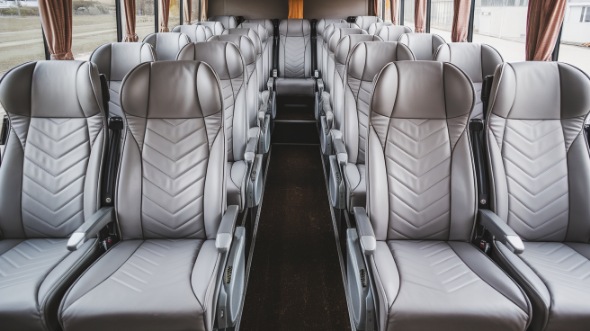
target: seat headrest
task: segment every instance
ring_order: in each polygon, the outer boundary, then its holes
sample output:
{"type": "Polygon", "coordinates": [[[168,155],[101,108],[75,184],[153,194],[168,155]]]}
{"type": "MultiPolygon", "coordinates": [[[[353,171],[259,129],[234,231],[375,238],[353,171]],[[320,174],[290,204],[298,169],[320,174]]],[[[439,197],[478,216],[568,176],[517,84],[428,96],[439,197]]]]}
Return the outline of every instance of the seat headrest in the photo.
{"type": "Polygon", "coordinates": [[[376,23],[372,23],[367,30],[368,34],[377,35],[382,28],[386,26],[392,26],[392,23],[390,22],[374,22],[376,23]]]}
{"type": "Polygon", "coordinates": [[[304,19],[289,19],[287,20],[281,20],[279,27],[279,34],[283,36],[290,37],[305,37],[311,35],[311,26],[309,21],[304,19]]]}
{"type": "Polygon", "coordinates": [[[185,45],[190,43],[189,37],[185,34],[177,32],[165,32],[163,33],[153,33],[148,35],[144,38],[143,42],[149,43],[154,48],[157,61],[168,60],[174,60],[179,50],[185,45]]]}
{"type": "Polygon", "coordinates": [[[105,75],[108,81],[122,81],[125,75],[140,63],[156,61],[154,51],[151,45],[147,43],[133,42],[118,42],[103,45],[96,49],[90,57],[90,61],[96,65],[100,73],[105,75]]]}
{"type": "Polygon", "coordinates": [[[450,43],[441,45],[437,50],[435,54],[435,60],[442,62],[449,62],[454,64],[466,73],[474,83],[481,83],[486,75],[493,75],[496,68],[503,60],[498,51],[489,45],[473,43],[467,43],[462,42],[458,43],[450,43]]]}
{"type": "Polygon", "coordinates": [[[180,25],[173,28],[172,32],[178,32],[186,34],[192,42],[205,42],[214,35],[210,28],[204,25],[180,25]]]}
{"type": "Polygon", "coordinates": [[[245,19],[243,23],[253,24],[257,24],[261,25],[266,29],[269,36],[274,36],[274,25],[271,20],[267,19],[245,19]]]}
{"type": "Polygon", "coordinates": [[[255,51],[257,56],[261,54],[262,52],[262,47],[261,40],[255,30],[248,28],[235,28],[233,29],[229,29],[225,30],[223,34],[225,35],[229,34],[230,35],[239,35],[248,37],[252,42],[255,48],[255,51]]]}
{"type": "Polygon", "coordinates": [[[102,101],[102,93],[99,74],[96,66],[90,62],[74,61],[41,61],[27,63],[16,67],[6,73],[0,81],[0,101],[7,114],[31,117],[62,118],[85,118],[104,113],[102,101]]]}
{"type": "Polygon", "coordinates": [[[336,30],[336,29],[343,28],[359,28],[358,24],[352,23],[334,23],[327,26],[324,31],[323,38],[327,43],[331,37],[336,30]]]}
{"type": "Polygon", "coordinates": [[[200,25],[205,26],[210,28],[213,35],[218,35],[222,34],[225,29],[222,23],[215,21],[203,21],[201,22],[197,22],[193,24],[196,25],[200,25]]]}
{"type": "Polygon", "coordinates": [[[407,46],[396,42],[361,42],[354,47],[349,56],[347,64],[347,75],[352,78],[372,82],[375,77],[387,63],[397,61],[414,60],[414,56],[407,46]]]}
{"type": "Polygon", "coordinates": [[[246,65],[250,65],[255,63],[257,57],[255,47],[250,38],[242,35],[232,34],[227,35],[215,36],[210,39],[210,41],[231,42],[238,47],[246,65]]]}
{"type": "Polygon", "coordinates": [[[503,63],[496,70],[490,98],[491,113],[504,118],[532,120],[558,120],[586,116],[590,110],[590,79],[588,75],[576,67],[564,63],[528,61],[529,62],[503,63]]]}
{"type": "Polygon", "coordinates": [[[376,34],[380,37],[385,41],[398,41],[401,35],[408,33],[412,33],[412,29],[406,26],[395,26],[391,25],[389,26],[383,26],[376,34]]]}
{"type": "Polygon", "coordinates": [[[187,61],[167,61],[141,64],[128,74],[122,83],[121,92],[121,104],[124,114],[144,118],[174,119],[185,118],[201,118],[213,115],[222,111],[223,105],[222,93],[219,80],[210,66],[203,62],[187,61]]]}
{"type": "Polygon", "coordinates": [[[445,40],[441,37],[435,34],[423,33],[407,33],[400,36],[398,41],[408,46],[412,51],[417,60],[434,60],[434,54],[440,45],[444,44],[445,40]]]}
{"type": "Polygon", "coordinates": [[[357,34],[367,34],[367,32],[361,29],[357,28],[337,28],[339,29],[335,29],[334,33],[332,35],[329,40],[328,47],[331,52],[334,53],[339,42],[342,38],[348,35],[357,34]]]}
{"type": "Polygon", "coordinates": [[[267,30],[263,25],[256,23],[241,23],[238,27],[238,28],[243,29],[251,29],[255,31],[260,39],[260,40],[262,44],[266,44],[269,38],[269,35],[267,30]]]}
{"type": "Polygon", "coordinates": [[[335,54],[335,58],[338,63],[343,65],[345,64],[349,54],[356,45],[362,42],[374,42],[383,41],[378,37],[373,35],[365,34],[354,34],[345,36],[341,39],[336,48],[335,54]]]}
{"type": "Polygon", "coordinates": [[[368,30],[369,26],[373,23],[379,23],[383,22],[382,19],[376,16],[357,16],[355,20],[355,22],[360,28],[364,30],[368,30]]]}
{"type": "Polygon", "coordinates": [[[209,17],[209,21],[216,21],[222,23],[224,29],[232,29],[237,27],[237,20],[235,16],[227,15],[220,15],[218,16],[214,16],[210,18],[209,17]]]}
{"type": "Polygon", "coordinates": [[[316,27],[317,35],[322,36],[324,31],[330,24],[339,23],[346,23],[348,22],[344,19],[321,19],[317,22],[316,27]]]}
{"type": "Polygon", "coordinates": [[[469,78],[458,68],[452,64],[430,61],[405,61],[391,63],[384,67],[377,78],[371,103],[371,112],[390,118],[421,119],[444,119],[467,116],[471,113],[475,100],[475,93],[469,78]]]}
{"type": "Polygon", "coordinates": [[[193,43],[185,46],[178,54],[177,60],[182,60],[203,61],[210,65],[217,74],[221,80],[225,80],[237,78],[244,76],[244,61],[240,52],[237,46],[231,42],[219,41],[213,41],[205,43],[193,43]]]}

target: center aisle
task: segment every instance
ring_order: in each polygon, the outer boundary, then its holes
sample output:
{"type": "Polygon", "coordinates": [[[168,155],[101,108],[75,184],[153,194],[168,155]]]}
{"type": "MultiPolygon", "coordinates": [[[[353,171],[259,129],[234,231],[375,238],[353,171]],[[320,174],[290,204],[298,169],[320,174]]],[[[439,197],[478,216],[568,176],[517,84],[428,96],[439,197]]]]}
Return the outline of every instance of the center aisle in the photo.
{"type": "Polygon", "coordinates": [[[261,330],[350,330],[350,325],[336,244],[322,168],[321,156],[318,145],[273,145],[251,268],[240,330],[244,331],[261,330]]]}

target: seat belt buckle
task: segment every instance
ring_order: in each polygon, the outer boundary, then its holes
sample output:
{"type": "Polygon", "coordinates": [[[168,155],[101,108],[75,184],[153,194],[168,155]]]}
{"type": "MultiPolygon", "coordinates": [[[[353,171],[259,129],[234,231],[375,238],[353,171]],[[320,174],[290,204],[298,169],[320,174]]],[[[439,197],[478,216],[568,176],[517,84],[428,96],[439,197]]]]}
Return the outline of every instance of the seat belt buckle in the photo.
{"type": "Polygon", "coordinates": [[[484,123],[482,119],[472,119],[469,124],[470,130],[473,132],[479,132],[483,131],[484,127],[484,123]]]}
{"type": "Polygon", "coordinates": [[[117,116],[113,117],[112,116],[109,120],[109,124],[108,125],[109,129],[114,130],[122,130],[123,128],[123,121],[121,117],[117,116]]]}
{"type": "Polygon", "coordinates": [[[1,132],[0,137],[0,145],[5,145],[7,140],[8,135],[9,121],[8,115],[4,115],[1,126],[0,131],[1,132]]]}
{"type": "Polygon", "coordinates": [[[278,71],[277,69],[273,69],[272,72],[272,76],[273,78],[277,78],[278,76],[278,71]]]}

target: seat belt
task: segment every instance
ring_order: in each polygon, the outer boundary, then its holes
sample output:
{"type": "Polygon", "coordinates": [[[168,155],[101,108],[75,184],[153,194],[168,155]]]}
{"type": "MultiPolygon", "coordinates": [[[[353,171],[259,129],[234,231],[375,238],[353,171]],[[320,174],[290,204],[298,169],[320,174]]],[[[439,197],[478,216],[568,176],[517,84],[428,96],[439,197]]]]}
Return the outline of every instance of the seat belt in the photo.
{"type": "Polygon", "coordinates": [[[5,145],[6,145],[7,140],[8,136],[9,124],[9,119],[8,115],[4,115],[0,131],[1,131],[0,140],[0,167],[2,163],[2,157],[5,145]]]}
{"type": "MultiPolygon", "coordinates": [[[[470,122],[470,130],[472,141],[477,181],[478,185],[478,203],[480,208],[487,208],[489,204],[488,184],[488,180],[486,168],[486,161],[484,144],[485,140],[484,133],[484,121],[481,119],[475,119],[470,122]]],[[[483,109],[484,119],[488,110],[489,98],[493,81],[493,76],[490,75],[485,77],[482,85],[481,98],[483,105],[483,109]]]]}

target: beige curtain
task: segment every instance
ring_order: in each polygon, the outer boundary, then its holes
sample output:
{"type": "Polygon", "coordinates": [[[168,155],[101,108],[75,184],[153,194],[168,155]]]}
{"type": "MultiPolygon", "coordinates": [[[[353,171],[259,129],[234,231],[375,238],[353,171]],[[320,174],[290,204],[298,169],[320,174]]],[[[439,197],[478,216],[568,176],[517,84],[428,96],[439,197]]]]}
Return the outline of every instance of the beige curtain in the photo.
{"type": "Polygon", "coordinates": [[[530,0],[528,7],[526,41],[526,59],[530,61],[550,61],[554,48],[556,42],[563,22],[566,4],[566,0],[530,0]]]}
{"type": "Polygon", "coordinates": [[[126,25],[126,34],[124,40],[126,42],[138,42],[138,36],[136,33],[136,5],[135,0],[124,0],[124,5],[126,25]]]}
{"type": "Polygon", "coordinates": [[[416,0],[415,3],[415,32],[418,33],[423,33],[425,32],[426,24],[427,4],[427,0],[416,0]]]}
{"type": "Polygon", "coordinates": [[[303,0],[289,0],[289,11],[288,18],[291,19],[302,19],[303,17],[303,0]]]}
{"type": "Polygon", "coordinates": [[[374,0],[373,3],[373,12],[375,16],[379,16],[379,1],[381,0],[374,0]]]}
{"type": "Polygon", "coordinates": [[[453,42],[467,42],[468,29],[470,12],[471,6],[471,0],[454,0],[454,13],[452,29],[452,33],[451,37],[453,42]]]}
{"type": "Polygon", "coordinates": [[[160,22],[160,27],[159,31],[162,32],[169,32],[168,22],[169,18],[170,0],[159,0],[160,22]]]}
{"type": "Polygon", "coordinates": [[[397,0],[390,0],[390,6],[391,20],[392,24],[397,25],[398,7],[398,5],[397,0]]]}
{"type": "Polygon", "coordinates": [[[184,24],[191,24],[192,22],[192,0],[181,0],[184,1],[183,9],[184,19],[184,24]]]}
{"type": "Polygon", "coordinates": [[[52,60],[72,60],[73,56],[71,51],[72,47],[72,0],[39,0],[38,2],[40,15],[43,28],[52,60]]]}
{"type": "Polygon", "coordinates": [[[208,4],[208,0],[201,0],[200,2],[201,4],[199,21],[207,21],[208,15],[207,17],[208,4]]]}

